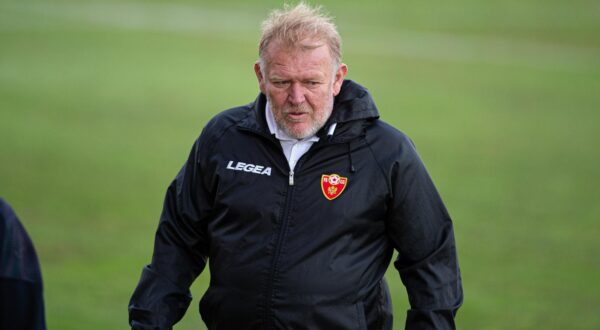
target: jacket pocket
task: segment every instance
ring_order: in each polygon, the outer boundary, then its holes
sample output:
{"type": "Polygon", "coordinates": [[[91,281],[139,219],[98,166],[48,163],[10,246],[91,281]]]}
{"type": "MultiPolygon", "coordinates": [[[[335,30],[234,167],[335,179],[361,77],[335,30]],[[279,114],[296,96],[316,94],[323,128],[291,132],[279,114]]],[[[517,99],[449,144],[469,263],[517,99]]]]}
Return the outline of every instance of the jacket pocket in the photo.
{"type": "Polygon", "coordinates": [[[262,319],[256,315],[261,315],[257,309],[259,303],[260,295],[255,292],[251,292],[214,286],[210,286],[202,298],[199,305],[201,317],[208,329],[212,330],[223,329],[262,329],[262,319]]]}

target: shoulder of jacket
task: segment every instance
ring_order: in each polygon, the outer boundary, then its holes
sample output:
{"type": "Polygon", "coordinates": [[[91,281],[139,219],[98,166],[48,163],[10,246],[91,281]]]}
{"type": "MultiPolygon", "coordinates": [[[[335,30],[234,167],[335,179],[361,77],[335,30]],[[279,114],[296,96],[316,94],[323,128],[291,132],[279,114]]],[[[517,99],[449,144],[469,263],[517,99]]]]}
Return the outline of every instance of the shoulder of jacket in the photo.
{"type": "Polygon", "coordinates": [[[242,106],[236,107],[225,110],[219,113],[207,122],[200,135],[197,140],[197,143],[203,143],[209,145],[213,145],[217,143],[219,139],[240,122],[253,112],[252,104],[242,106]]]}
{"type": "Polygon", "coordinates": [[[242,106],[236,107],[225,110],[219,113],[207,122],[203,131],[207,133],[217,133],[240,122],[249,115],[250,115],[253,109],[251,104],[242,106]]]}
{"type": "Polygon", "coordinates": [[[367,129],[367,139],[371,141],[378,149],[391,151],[395,151],[407,147],[414,148],[414,144],[408,135],[391,125],[382,120],[378,119],[373,121],[372,125],[369,125],[367,129]]]}
{"type": "Polygon", "coordinates": [[[413,142],[408,135],[398,129],[383,121],[378,119],[368,126],[365,138],[373,157],[386,177],[395,168],[399,165],[407,166],[412,163],[421,161],[413,142]]]}

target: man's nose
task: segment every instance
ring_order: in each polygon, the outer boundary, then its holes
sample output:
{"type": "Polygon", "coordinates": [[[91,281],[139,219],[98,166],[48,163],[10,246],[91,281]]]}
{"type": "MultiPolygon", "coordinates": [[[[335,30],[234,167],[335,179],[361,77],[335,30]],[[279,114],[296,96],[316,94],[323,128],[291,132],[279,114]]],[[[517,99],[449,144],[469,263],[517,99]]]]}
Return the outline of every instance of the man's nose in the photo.
{"type": "Polygon", "coordinates": [[[292,83],[290,86],[289,90],[288,99],[291,104],[297,105],[302,103],[305,101],[305,97],[304,90],[301,85],[300,83],[292,83]]]}

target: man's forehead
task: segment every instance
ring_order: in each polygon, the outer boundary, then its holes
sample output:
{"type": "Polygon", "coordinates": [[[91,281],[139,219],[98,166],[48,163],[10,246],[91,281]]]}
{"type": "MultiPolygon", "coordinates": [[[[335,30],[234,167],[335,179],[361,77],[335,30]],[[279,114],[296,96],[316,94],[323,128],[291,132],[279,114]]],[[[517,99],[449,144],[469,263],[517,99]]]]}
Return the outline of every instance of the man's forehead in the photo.
{"type": "Polygon", "coordinates": [[[303,65],[299,65],[295,63],[292,64],[284,62],[273,61],[267,65],[267,76],[272,79],[285,79],[293,77],[304,79],[314,78],[313,79],[326,77],[329,70],[330,72],[328,63],[314,62],[303,65]]]}
{"type": "Polygon", "coordinates": [[[316,39],[304,39],[294,43],[285,42],[278,40],[273,41],[267,48],[266,55],[267,60],[276,58],[280,56],[297,57],[297,56],[308,55],[318,50],[324,52],[322,55],[327,55],[327,57],[331,58],[331,53],[328,46],[324,41],[316,39]]]}
{"type": "Polygon", "coordinates": [[[274,70],[279,71],[293,68],[299,70],[326,70],[332,63],[332,59],[327,45],[312,43],[310,44],[297,45],[292,47],[285,47],[282,45],[273,45],[273,48],[270,48],[268,53],[265,57],[265,63],[269,69],[269,71],[274,70]]]}

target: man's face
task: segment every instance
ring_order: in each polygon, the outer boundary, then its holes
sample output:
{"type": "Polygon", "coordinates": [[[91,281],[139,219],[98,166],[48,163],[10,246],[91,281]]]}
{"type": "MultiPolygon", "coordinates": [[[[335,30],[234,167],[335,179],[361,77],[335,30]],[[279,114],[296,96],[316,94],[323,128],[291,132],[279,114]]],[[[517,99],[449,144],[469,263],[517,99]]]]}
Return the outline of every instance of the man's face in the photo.
{"type": "Polygon", "coordinates": [[[267,96],[276,122],[279,128],[293,138],[300,139],[314,135],[325,123],[332,113],[334,96],[338,94],[347,71],[346,65],[342,64],[334,71],[332,59],[328,47],[324,44],[313,49],[291,49],[284,47],[279,41],[273,41],[267,48],[264,57],[266,66],[262,72],[258,63],[255,64],[255,72],[259,81],[260,90],[267,96]]]}

